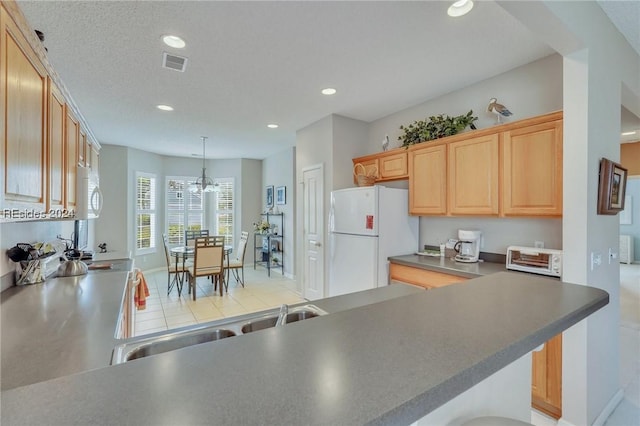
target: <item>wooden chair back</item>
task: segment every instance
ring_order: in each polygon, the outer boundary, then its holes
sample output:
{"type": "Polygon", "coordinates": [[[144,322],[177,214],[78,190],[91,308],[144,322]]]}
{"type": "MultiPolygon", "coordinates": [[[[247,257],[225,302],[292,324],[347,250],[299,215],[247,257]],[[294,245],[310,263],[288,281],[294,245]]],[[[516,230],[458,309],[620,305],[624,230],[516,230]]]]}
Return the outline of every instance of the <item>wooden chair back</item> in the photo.
{"type": "Polygon", "coordinates": [[[241,262],[239,263],[244,263],[244,258],[248,241],[248,232],[244,231],[242,231],[241,236],[236,252],[236,261],[241,262]]]}
{"type": "Polygon", "coordinates": [[[162,235],[164,248],[165,256],[167,264],[167,266],[170,266],[171,264],[171,257],[169,251],[168,242],[168,238],[166,233],[163,233],[162,235]]]}
{"type": "Polygon", "coordinates": [[[195,239],[194,268],[193,268],[195,277],[200,276],[217,275],[222,273],[224,264],[224,237],[220,236],[208,236],[204,237],[199,237],[195,239]]]}
{"type": "Polygon", "coordinates": [[[185,233],[185,246],[187,246],[194,247],[195,241],[196,238],[209,236],[209,230],[186,230],[185,233]]]}

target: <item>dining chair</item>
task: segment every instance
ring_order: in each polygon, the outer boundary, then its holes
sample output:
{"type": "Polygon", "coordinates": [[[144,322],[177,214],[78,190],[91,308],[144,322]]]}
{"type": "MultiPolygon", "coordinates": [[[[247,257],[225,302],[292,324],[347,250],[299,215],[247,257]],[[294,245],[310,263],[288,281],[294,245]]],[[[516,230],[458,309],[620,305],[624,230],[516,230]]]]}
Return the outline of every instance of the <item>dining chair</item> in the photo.
{"type": "Polygon", "coordinates": [[[223,293],[224,280],[224,237],[220,236],[206,236],[196,238],[194,244],[194,260],[193,265],[186,270],[189,275],[189,292],[195,302],[196,298],[196,278],[202,276],[212,276],[215,286],[220,285],[220,297],[223,293]]]}
{"type": "Polygon", "coordinates": [[[168,274],[167,279],[167,294],[169,294],[172,289],[171,282],[171,278],[172,274],[175,275],[175,279],[178,280],[177,274],[181,274],[184,275],[190,265],[184,262],[180,262],[171,258],[167,234],[163,232],[162,236],[164,245],[165,256],[167,265],[167,270],[168,274]]]}
{"type": "Polygon", "coordinates": [[[228,260],[228,263],[225,268],[231,271],[237,283],[240,283],[244,288],[244,258],[246,250],[248,238],[248,232],[242,231],[240,240],[239,241],[237,249],[234,252],[236,256],[235,259],[228,260]]]}
{"type": "Polygon", "coordinates": [[[185,230],[185,246],[188,246],[193,247],[194,245],[194,240],[199,237],[205,237],[209,236],[209,230],[205,229],[206,230],[185,230]]]}

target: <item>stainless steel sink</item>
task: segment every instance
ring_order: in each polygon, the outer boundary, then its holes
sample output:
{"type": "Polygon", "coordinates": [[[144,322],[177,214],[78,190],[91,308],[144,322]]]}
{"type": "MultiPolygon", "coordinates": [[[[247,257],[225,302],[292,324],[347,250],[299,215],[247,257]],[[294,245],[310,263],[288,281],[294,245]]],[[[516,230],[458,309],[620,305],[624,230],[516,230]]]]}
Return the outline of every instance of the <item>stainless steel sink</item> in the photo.
{"type": "Polygon", "coordinates": [[[237,334],[229,329],[216,329],[205,329],[183,334],[178,336],[167,336],[158,340],[153,340],[142,344],[135,349],[127,353],[124,361],[128,361],[174,350],[189,346],[218,340],[234,336],[237,334]]]}
{"type": "MultiPolygon", "coordinates": [[[[278,317],[278,309],[260,312],[249,316],[244,316],[240,319],[221,321],[208,325],[200,325],[147,338],[143,338],[116,346],[112,354],[111,364],[114,365],[195,345],[214,341],[275,327],[278,317]]],[[[314,305],[304,305],[291,308],[286,316],[285,323],[291,323],[328,314],[314,305]]]]}
{"type": "MultiPolygon", "coordinates": [[[[278,317],[276,316],[271,316],[263,319],[250,321],[244,324],[241,329],[242,333],[244,334],[262,330],[268,328],[275,327],[278,317]]],[[[305,309],[304,310],[292,311],[286,315],[285,323],[290,323],[323,315],[323,314],[315,310],[305,309]]]]}

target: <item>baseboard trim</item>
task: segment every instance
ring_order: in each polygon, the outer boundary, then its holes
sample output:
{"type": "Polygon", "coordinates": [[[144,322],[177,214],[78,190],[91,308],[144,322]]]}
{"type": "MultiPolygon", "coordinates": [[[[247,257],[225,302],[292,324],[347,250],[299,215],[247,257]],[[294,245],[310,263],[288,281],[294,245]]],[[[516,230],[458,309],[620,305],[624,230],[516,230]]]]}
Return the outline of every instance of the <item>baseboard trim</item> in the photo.
{"type": "MultiPolygon", "coordinates": [[[[624,393],[623,389],[619,389],[609,401],[595,420],[592,424],[592,426],[603,426],[606,421],[620,403],[624,397],[624,393]]],[[[562,417],[558,421],[557,426],[577,426],[569,422],[562,417]]]]}

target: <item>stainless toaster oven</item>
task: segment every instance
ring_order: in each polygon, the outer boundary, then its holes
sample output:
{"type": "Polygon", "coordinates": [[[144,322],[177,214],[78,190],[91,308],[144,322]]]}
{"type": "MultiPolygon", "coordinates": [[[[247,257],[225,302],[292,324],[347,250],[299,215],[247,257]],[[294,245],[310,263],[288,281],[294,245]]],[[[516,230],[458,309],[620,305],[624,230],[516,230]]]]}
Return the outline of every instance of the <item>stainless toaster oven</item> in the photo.
{"type": "Polygon", "coordinates": [[[542,248],[536,248],[516,246],[510,246],[507,248],[506,265],[507,269],[557,277],[561,277],[562,271],[562,251],[558,250],[542,248]]]}

